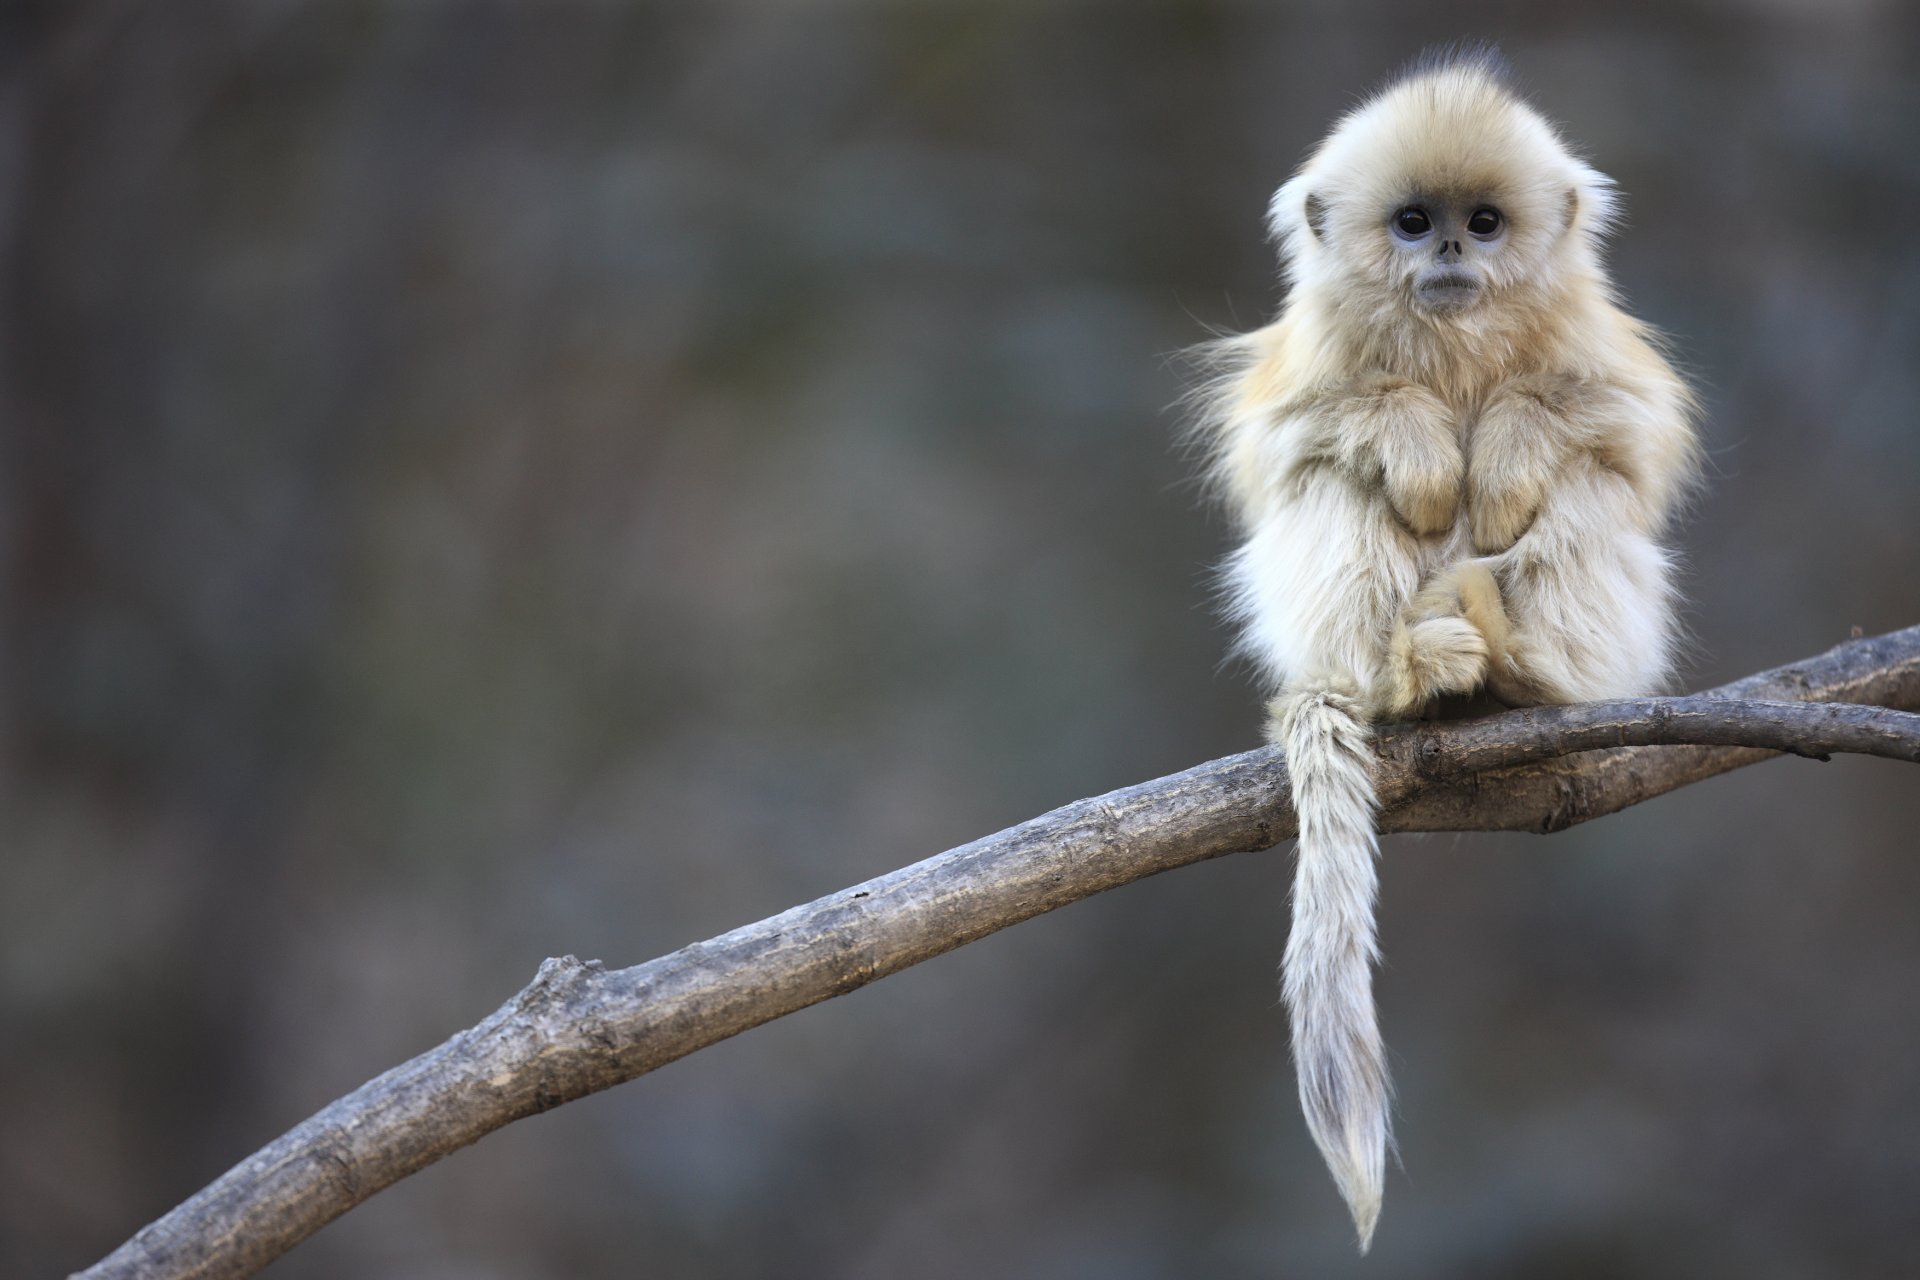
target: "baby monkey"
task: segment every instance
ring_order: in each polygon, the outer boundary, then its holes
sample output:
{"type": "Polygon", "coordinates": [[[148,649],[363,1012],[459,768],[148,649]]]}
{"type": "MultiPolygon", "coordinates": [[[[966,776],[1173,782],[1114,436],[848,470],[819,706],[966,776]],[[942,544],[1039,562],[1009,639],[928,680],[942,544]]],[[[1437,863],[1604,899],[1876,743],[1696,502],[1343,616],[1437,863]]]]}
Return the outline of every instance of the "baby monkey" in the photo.
{"type": "Polygon", "coordinates": [[[1270,218],[1292,289],[1276,322],[1215,346],[1222,368],[1204,417],[1214,476],[1245,536],[1225,567],[1231,611],[1271,687],[1267,736],[1286,750],[1299,826],[1293,921],[1282,972],[1300,1092],[1308,1126],[1351,1210],[1364,1253],[1379,1215],[1389,1130],[1389,1082],[1372,999],[1377,840],[1370,723],[1443,714],[1465,707],[1562,703],[1652,693],[1668,679],[1676,647],[1672,561],[1659,538],[1696,472],[1695,402],[1651,330],[1619,309],[1599,254],[1616,209],[1610,180],[1574,156],[1552,126],[1508,87],[1491,53],[1429,58],[1343,118],[1271,203],[1270,218]]]}

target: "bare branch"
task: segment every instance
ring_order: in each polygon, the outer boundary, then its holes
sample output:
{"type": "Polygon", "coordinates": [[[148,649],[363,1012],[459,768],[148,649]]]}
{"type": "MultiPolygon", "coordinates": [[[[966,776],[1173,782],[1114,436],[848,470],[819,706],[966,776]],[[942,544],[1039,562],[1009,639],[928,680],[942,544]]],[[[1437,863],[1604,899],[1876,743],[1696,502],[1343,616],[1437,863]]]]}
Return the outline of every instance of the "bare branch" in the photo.
{"type": "MultiPolygon", "coordinates": [[[[1283,758],[1266,747],[1084,801],[648,963],[614,972],[570,958],[545,961],[533,983],[484,1021],[343,1097],[264,1148],[82,1274],[87,1277],[232,1277],[250,1274],[370,1195],[509,1122],[633,1078],[736,1033],[873,981],[1020,921],[1150,874],[1229,853],[1269,847],[1294,833],[1283,758]]],[[[1822,757],[1831,752],[1863,752],[1909,760],[1920,758],[1920,716],[1877,708],[1920,708],[1920,627],[1843,645],[1826,654],[1700,695],[1519,711],[1475,721],[1392,727],[1379,734],[1383,830],[1559,830],[1782,751],[1822,757]]]]}
{"type": "Polygon", "coordinates": [[[1421,734],[1418,747],[1436,762],[1435,776],[1459,777],[1494,766],[1510,766],[1591,750],[1685,742],[1697,745],[1762,747],[1826,761],[1834,753],[1856,753],[1920,763],[1920,714],[1855,703],[1809,703],[1697,696],[1680,698],[1647,698],[1528,709],[1453,726],[1446,734],[1421,734]]]}

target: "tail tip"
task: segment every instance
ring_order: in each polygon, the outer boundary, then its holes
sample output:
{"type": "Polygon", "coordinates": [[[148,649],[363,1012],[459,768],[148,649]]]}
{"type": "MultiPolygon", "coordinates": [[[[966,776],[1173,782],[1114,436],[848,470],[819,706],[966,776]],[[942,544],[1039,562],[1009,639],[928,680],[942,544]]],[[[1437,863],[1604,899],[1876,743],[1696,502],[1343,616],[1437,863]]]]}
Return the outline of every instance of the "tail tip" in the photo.
{"type": "Polygon", "coordinates": [[[1381,1205],[1380,1199],[1376,1196],[1368,1200],[1351,1204],[1350,1207],[1357,1234],[1358,1251],[1363,1257],[1369,1252],[1379,1217],[1381,1205]]]}

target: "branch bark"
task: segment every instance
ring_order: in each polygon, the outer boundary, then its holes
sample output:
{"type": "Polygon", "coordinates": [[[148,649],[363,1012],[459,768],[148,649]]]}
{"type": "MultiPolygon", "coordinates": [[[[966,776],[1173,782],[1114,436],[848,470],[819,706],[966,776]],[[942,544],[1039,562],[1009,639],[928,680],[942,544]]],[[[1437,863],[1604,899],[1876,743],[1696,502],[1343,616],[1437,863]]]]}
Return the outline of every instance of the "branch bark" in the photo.
{"type": "MultiPolygon", "coordinates": [[[[82,1274],[89,1279],[248,1276],[375,1192],[512,1121],[631,1079],[708,1045],[1076,900],[1162,871],[1225,854],[1270,847],[1295,831],[1283,757],[1265,747],[1087,800],[647,963],[617,971],[569,957],[545,961],[531,984],[482,1022],[341,1098],[250,1157],[82,1274]]],[[[1920,627],[1844,644],[1826,654],[1694,696],[1523,710],[1471,721],[1386,727],[1379,735],[1383,831],[1519,830],[1557,831],[1783,751],[1818,757],[1849,751],[1920,761],[1920,627]]]]}

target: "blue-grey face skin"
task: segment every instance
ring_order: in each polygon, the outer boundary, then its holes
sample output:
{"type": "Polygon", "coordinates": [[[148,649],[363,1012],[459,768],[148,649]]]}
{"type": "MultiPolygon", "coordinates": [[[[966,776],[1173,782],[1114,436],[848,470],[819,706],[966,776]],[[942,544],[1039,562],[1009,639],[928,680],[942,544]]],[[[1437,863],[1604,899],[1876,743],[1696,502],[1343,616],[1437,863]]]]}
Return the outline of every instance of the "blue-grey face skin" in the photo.
{"type": "Polygon", "coordinates": [[[1389,236],[1397,249],[1415,262],[1412,277],[1414,296],[1419,306],[1434,313],[1463,311],[1481,300],[1487,286],[1486,260],[1502,246],[1507,230],[1507,220],[1498,207],[1485,201],[1414,198],[1388,215],[1389,236]]]}

